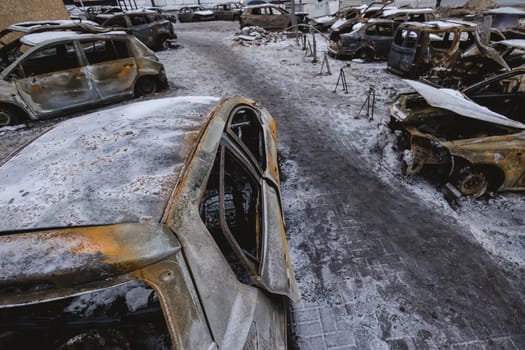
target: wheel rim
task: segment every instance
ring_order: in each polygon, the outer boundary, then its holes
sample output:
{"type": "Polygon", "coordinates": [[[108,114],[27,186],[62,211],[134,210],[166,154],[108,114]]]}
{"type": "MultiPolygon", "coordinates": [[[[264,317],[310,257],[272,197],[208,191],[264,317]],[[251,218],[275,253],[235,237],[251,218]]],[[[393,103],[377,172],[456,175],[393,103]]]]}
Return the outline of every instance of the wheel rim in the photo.
{"type": "Polygon", "coordinates": [[[488,181],[486,176],[480,169],[475,169],[466,174],[459,180],[458,184],[458,188],[463,195],[470,196],[477,198],[485,193],[488,185],[488,181]]]}
{"type": "Polygon", "coordinates": [[[156,85],[154,79],[150,77],[145,77],[140,80],[138,90],[140,95],[145,95],[150,94],[154,92],[156,88],[156,85]]]}
{"type": "Polygon", "coordinates": [[[10,125],[11,121],[11,117],[8,112],[7,114],[5,111],[1,111],[0,109],[0,126],[6,126],[10,125]]]}

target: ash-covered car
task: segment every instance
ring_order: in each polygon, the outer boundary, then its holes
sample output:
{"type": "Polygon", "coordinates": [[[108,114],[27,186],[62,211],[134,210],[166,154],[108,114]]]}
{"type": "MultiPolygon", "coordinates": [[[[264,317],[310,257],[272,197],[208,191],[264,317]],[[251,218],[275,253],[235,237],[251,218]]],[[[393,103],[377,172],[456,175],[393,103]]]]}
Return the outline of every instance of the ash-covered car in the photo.
{"type": "MultiPolygon", "coordinates": [[[[388,61],[388,69],[397,74],[409,77],[417,77],[426,74],[432,69],[445,69],[451,66],[460,58],[462,53],[476,45],[476,38],[475,33],[477,24],[470,22],[447,20],[420,23],[408,22],[399,25],[394,36],[394,40],[391,46],[388,61]]],[[[498,41],[506,39],[500,31],[492,29],[488,35],[489,41],[498,41]]]]}
{"type": "Polygon", "coordinates": [[[352,21],[355,23],[361,18],[361,14],[362,8],[350,6],[341,8],[337,11],[331,15],[312,18],[310,22],[313,27],[320,31],[325,31],[329,29],[336,21],[341,20],[347,20],[352,21]]]}
{"type": "MultiPolygon", "coordinates": [[[[462,195],[478,197],[489,191],[525,190],[525,159],[522,155],[525,151],[525,129],[524,118],[520,114],[520,120],[512,119],[513,114],[505,116],[475,102],[456,90],[434,87],[420,82],[406,80],[418,93],[401,94],[390,107],[391,119],[391,127],[395,130],[400,130],[401,146],[408,149],[404,154],[404,160],[407,166],[406,171],[407,175],[414,175],[426,169],[440,176],[442,180],[453,183],[462,195]]],[[[519,81],[510,77],[502,77],[497,83],[514,81],[513,88],[525,90],[525,80],[520,77],[519,81]]],[[[467,92],[476,99],[483,103],[483,95],[478,89],[486,85],[480,85],[467,92]]],[[[499,93],[498,99],[502,102],[506,97],[499,93]]],[[[490,81],[488,86],[497,81],[490,81]]]]}
{"type": "Polygon", "coordinates": [[[130,31],[149,48],[156,51],[168,48],[170,47],[170,40],[177,39],[173,23],[165,16],[156,11],[140,10],[123,13],[107,15],[100,15],[95,18],[95,21],[105,27],[119,29],[124,29],[130,31]]]}
{"type": "MultiPolygon", "coordinates": [[[[270,31],[282,31],[291,26],[292,25],[290,15],[288,11],[275,5],[269,4],[263,4],[261,5],[249,6],[245,8],[240,18],[240,28],[251,26],[257,26],[270,31]]],[[[306,24],[308,21],[306,13],[295,13],[297,24],[306,24]]]]}
{"type": "Polygon", "coordinates": [[[222,3],[214,5],[211,9],[214,14],[215,20],[220,20],[237,21],[239,20],[243,10],[242,4],[237,2],[225,2],[227,3],[222,3]]]}
{"type": "Polygon", "coordinates": [[[176,97],[145,101],[98,112],[62,122],[11,156],[1,165],[0,206],[3,213],[0,228],[0,344],[4,349],[227,349],[286,348],[288,300],[298,301],[299,296],[288,252],[280,196],[275,123],[269,112],[252,101],[243,98],[176,97]]]}
{"type": "Polygon", "coordinates": [[[340,35],[337,41],[331,40],[328,47],[328,53],[337,58],[360,58],[367,62],[377,59],[387,59],[393,39],[394,33],[398,23],[390,20],[372,19],[365,23],[357,24],[352,32],[340,35]]]}
{"type": "Polygon", "coordinates": [[[191,6],[187,6],[181,7],[178,13],[178,18],[179,22],[193,22],[206,21],[215,20],[215,15],[213,11],[206,8],[200,5],[193,5],[191,6]]]}
{"type": "Polygon", "coordinates": [[[509,71],[514,68],[521,66],[525,64],[525,40],[521,39],[509,39],[492,43],[487,46],[483,46],[477,45],[465,51],[457,61],[447,69],[434,71],[428,79],[437,84],[444,87],[457,87],[462,88],[480,82],[505,71],[509,71]]]}
{"type": "Polygon", "coordinates": [[[52,31],[27,34],[0,49],[0,125],[5,126],[58,115],[131,97],[149,94],[167,86],[167,79],[164,67],[152,51],[136,38],[123,32],[91,33],[84,33],[73,31],[52,31]]]}

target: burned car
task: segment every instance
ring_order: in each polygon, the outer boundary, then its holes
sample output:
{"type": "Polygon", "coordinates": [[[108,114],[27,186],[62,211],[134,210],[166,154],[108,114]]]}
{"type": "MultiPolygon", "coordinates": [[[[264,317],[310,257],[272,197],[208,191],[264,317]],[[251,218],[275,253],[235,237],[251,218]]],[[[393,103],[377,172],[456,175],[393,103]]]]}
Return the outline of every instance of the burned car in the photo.
{"type": "Polygon", "coordinates": [[[8,46],[0,49],[0,125],[2,126],[59,115],[64,113],[131,97],[149,94],[167,86],[167,77],[163,66],[153,52],[133,36],[122,32],[113,32],[94,34],[69,31],[55,31],[26,34],[8,46]]]}
{"type": "Polygon", "coordinates": [[[215,5],[211,8],[214,14],[215,19],[218,20],[239,21],[242,11],[242,4],[235,2],[226,2],[228,3],[223,3],[215,5]]]}
{"type": "MultiPolygon", "coordinates": [[[[251,26],[257,26],[272,31],[282,31],[291,26],[292,25],[290,15],[288,11],[272,4],[265,4],[263,5],[259,5],[249,6],[245,8],[240,18],[240,28],[251,26]]],[[[295,13],[297,24],[307,24],[307,13],[295,13]]]]}
{"type": "Polygon", "coordinates": [[[480,47],[477,45],[464,52],[458,60],[447,69],[443,69],[433,72],[433,76],[429,77],[431,81],[436,83],[444,87],[456,87],[463,88],[488,78],[502,72],[507,71],[525,64],[525,40],[521,39],[510,39],[495,42],[485,47],[480,47]]]}
{"type": "Polygon", "coordinates": [[[255,349],[262,344],[268,349],[286,349],[287,300],[297,301],[299,297],[287,247],[280,197],[275,122],[267,110],[244,98],[176,97],[131,104],[68,120],[59,124],[10,157],[1,167],[0,206],[4,214],[0,226],[0,328],[1,348],[20,349],[34,348],[55,349],[255,349]]]}
{"type": "Polygon", "coordinates": [[[361,6],[361,14],[359,17],[355,17],[338,19],[330,28],[330,40],[337,40],[339,36],[345,33],[348,33],[358,28],[353,27],[360,22],[366,22],[371,19],[377,19],[392,20],[397,23],[412,22],[420,22],[431,21],[435,19],[436,15],[432,8],[402,8],[387,6],[390,2],[383,3],[372,3],[363,9],[361,6]]]}
{"type": "Polygon", "coordinates": [[[180,9],[178,13],[178,18],[179,22],[192,22],[205,21],[214,20],[215,18],[214,12],[199,5],[195,5],[191,6],[185,6],[180,9]]]}
{"type": "Polygon", "coordinates": [[[164,16],[154,11],[135,11],[125,13],[110,15],[100,15],[95,18],[95,21],[105,27],[118,29],[122,28],[130,31],[150,49],[158,51],[169,47],[169,41],[177,38],[172,22],[164,16]]]}
{"type": "Polygon", "coordinates": [[[525,159],[521,156],[525,151],[525,124],[495,112],[474,102],[458,91],[444,88],[440,89],[420,82],[406,80],[418,93],[400,94],[390,108],[392,129],[401,131],[401,145],[411,150],[403,156],[407,166],[406,171],[407,175],[414,175],[426,169],[455,185],[461,194],[477,198],[490,191],[525,190],[525,159]]]}
{"type": "MultiPolygon", "coordinates": [[[[397,74],[409,77],[417,77],[425,74],[434,68],[445,69],[454,64],[464,51],[476,45],[476,24],[469,22],[443,20],[423,23],[407,22],[399,25],[395,33],[388,60],[388,69],[397,74]]],[[[491,41],[497,41],[505,39],[501,32],[492,29],[489,36],[491,41]]]]}
{"type": "Polygon", "coordinates": [[[358,7],[350,7],[341,8],[333,14],[328,16],[324,16],[313,18],[310,22],[313,27],[320,31],[325,31],[329,29],[336,21],[341,20],[350,20],[356,22],[361,18],[361,14],[362,8],[358,7]]]}
{"type": "Polygon", "coordinates": [[[393,21],[387,20],[372,19],[361,25],[356,25],[357,29],[349,33],[341,34],[337,41],[330,40],[328,51],[329,54],[337,58],[360,58],[367,62],[377,59],[387,59],[397,23],[393,21]]]}

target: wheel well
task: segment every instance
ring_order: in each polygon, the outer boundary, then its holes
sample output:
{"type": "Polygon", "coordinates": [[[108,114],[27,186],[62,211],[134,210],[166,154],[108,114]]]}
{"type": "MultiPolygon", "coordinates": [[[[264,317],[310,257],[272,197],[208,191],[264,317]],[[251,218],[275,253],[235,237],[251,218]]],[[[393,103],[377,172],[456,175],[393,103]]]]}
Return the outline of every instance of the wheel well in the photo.
{"type": "Polygon", "coordinates": [[[461,157],[453,156],[454,164],[452,171],[451,176],[457,175],[460,170],[465,166],[474,166],[482,170],[485,174],[489,182],[488,185],[488,191],[497,191],[502,185],[505,179],[505,175],[503,170],[499,167],[495,165],[491,164],[473,164],[469,161],[461,157]]]}
{"type": "Polygon", "coordinates": [[[367,47],[360,48],[356,53],[357,57],[358,56],[363,52],[367,52],[370,56],[370,58],[374,58],[375,54],[375,52],[373,48],[367,46],[367,47]]]}
{"type": "Polygon", "coordinates": [[[32,119],[28,113],[25,110],[18,106],[14,104],[2,102],[0,102],[0,107],[7,107],[12,109],[15,110],[19,117],[21,121],[26,122],[32,119]]]}

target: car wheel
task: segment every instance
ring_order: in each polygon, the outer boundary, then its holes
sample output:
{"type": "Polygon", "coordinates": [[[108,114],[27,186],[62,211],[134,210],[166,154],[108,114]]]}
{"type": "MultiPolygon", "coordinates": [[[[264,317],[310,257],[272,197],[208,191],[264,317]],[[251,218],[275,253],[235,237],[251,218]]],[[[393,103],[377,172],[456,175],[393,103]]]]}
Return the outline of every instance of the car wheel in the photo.
{"type": "Polygon", "coordinates": [[[138,96],[143,96],[148,95],[154,93],[157,89],[157,82],[154,76],[142,76],[137,82],[135,86],[135,95],[138,96]]]}
{"type": "Polygon", "coordinates": [[[13,125],[21,123],[21,119],[18,112],[13,108],[8,106],[3,105],[5,106],[0,105],[0,127],[11,125],[13,125]]]}
{"type": "Polygon", "coordinates": [[[363,49],[358,52],[356,56],[361,59],[365,62],[369,62],[373,61],[374,55],[372,51],[368,49],[363,49]]]}
{"type": "Polygon", "coordinates": [[[156,47],[156,51],[158,51],[165,50],[169,48],[169,43],[166,37],[159,37],[157,40],[155,47],[156,47]]]}
{"type": "Polygon", "coordinates": [[[482,168],[473,166],[467,166],[461,170],[457,178],[456,182],[456,186],[461,193],[465,196],[470,196],[474,198],[478,198],[482,196],[487,190],[489,183],[487,175],[482,168]]]}

